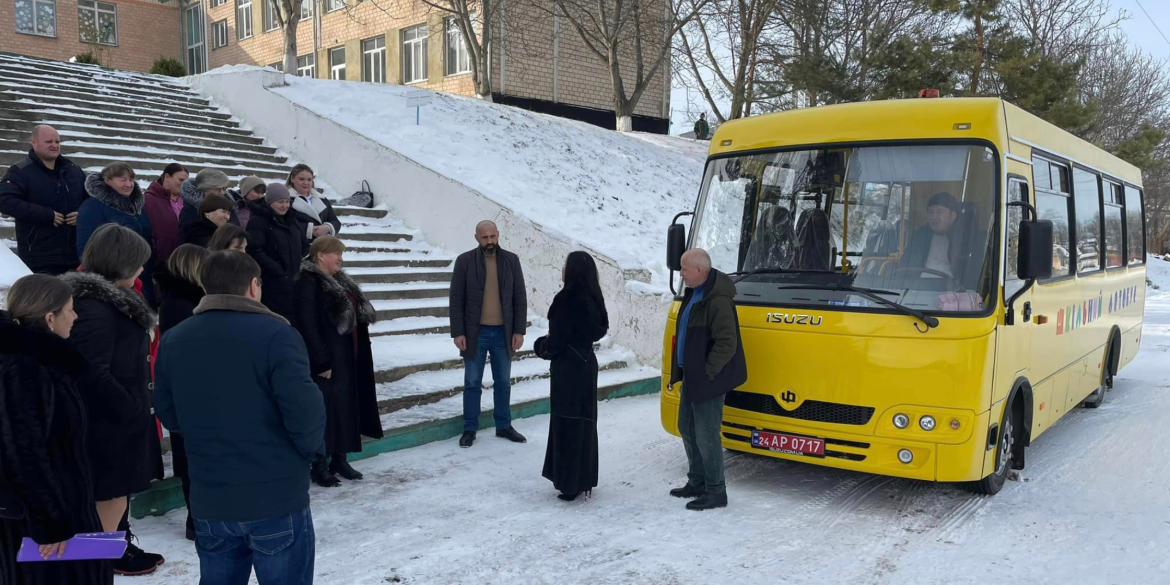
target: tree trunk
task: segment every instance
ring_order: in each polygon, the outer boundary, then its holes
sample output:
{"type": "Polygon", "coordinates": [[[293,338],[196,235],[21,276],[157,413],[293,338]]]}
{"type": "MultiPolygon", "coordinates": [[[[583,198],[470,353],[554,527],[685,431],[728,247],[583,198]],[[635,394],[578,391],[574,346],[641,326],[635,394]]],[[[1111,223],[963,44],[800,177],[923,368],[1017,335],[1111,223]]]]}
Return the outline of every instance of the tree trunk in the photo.
{"type": "MultiPolygon", "coordinates": [[[[478,98],[487,101],[492,101],[492,90],[490,60],[493,43],[490,17],[494,8],[491,0],[481,0],[482,39],[478,44],[478,49],[472,65],[472,72],[474,89],[478,98]]],[[[468,22],[467,36],[474,42],[474,22],[468,22]]]]}
{"type": "Polygon", "coordinates": [[[609,49],[607,57],[611,78],[611,84],[613,92],[613,100],[616,119],[615,129],[619,132],[632,132],[632,122],[633,106],[627,98],[624,91],[624,84],[621,77],[618,49],[616,45],[609,49]]]}
{"type": "Polygon", "coordinates": [[[977,95],[979,91],[980,79],[982,70],[984,55],[984,25],[981,12],[976,11],[974,15],[974,23],[976,38],[976,43],[973,72],[971,83],[971,93],[977,95]]]}
{"type": "Polygon", "coordinates": [[[288,21],[283,32],[284,44],[284,51],[283,66],[286,74],[296,75],[297,71],[297,25],[299,21],[299,13],[296,19],[288,21]]]}

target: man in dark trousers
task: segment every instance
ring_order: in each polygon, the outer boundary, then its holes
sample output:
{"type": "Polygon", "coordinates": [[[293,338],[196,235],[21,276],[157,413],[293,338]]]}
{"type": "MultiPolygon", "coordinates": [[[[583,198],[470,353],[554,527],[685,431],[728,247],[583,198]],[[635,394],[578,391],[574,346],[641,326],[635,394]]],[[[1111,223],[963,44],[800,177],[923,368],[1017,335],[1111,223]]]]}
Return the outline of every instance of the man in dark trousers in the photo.
{"type": "Polygon", "coordinates": [[[713,269],[708,253],[701,249],[692,249],[683,254],[680,272],[688,288],[684,295],[676,327],[676,351],[672,352],[671,385],[682,381],[678,425],[689,463],[688,480],[686,486],[670,490],[671,496],[696,499],[687,503],[687,509],[702,510],[725,507],[727,503],[723,466],[721,431],[724,396],[747,381],[747,368],[739,333],[739,325],[734,301],[736,287],[729,277],[713,269]]]}
{"type": "Polygon", "coordinates": [[[167,428],[184,436],[191,487],[191,502],[202,585],[246,585],[254,567],[259,585],[310,584],[313,580],[315,539],[309,503],[309,464],[324,451],[325,410],[321,392],[311,378],[306,347],[299,333],[283,318],[261,305],[260,268],[251,257],[239,251],[218,251],[205,260],[200,277],[206,294],[194,310],[194,315],[165,333],[158,352],[154,397],[156,414],[167,428]]]}
{"type": "Polygon", "coordinates": [[[709,139],[709,130],[710,132],[709,124],[706,119],[706,113],[701,113],[699,120],[696,121],[694,128],[694,132],[696,140],[705,140],[709,139]]]}
{"type": "Polygon", "coordinates": [[[60,156],[61,140],[57,131],[49,125],[38,125],[33,129],[30,141],[31,145],[27,158],[10,167],[0,182],[0,213],[15,218],[18,255],[32,272],[56,275],[76,269],[79,263],[76,247],[76,226],[78,209],[86,196],[84,188],[85,174],[82,169],[65,157],[60,156]]]}
{"type": "Polygon", "coordinates": [[[480,246],[462,254],[456,260],[450,290],[450,323],[451,335],[465,362],[464,411],[464,431],[459,442],[461,447],[468,448],[474,443],[481,410],[482,377],[489,353],[494,384],[494,415],[497,436],[519,443],[526,443],[526,438],[512,428],[510,410],[510,365],[512,355],[522,347],[527,323],[527,303],[525,285],[519,257],[498,247],[499,233],[494,222],[484,220],[476,226],[475,237],[480,246]]]}

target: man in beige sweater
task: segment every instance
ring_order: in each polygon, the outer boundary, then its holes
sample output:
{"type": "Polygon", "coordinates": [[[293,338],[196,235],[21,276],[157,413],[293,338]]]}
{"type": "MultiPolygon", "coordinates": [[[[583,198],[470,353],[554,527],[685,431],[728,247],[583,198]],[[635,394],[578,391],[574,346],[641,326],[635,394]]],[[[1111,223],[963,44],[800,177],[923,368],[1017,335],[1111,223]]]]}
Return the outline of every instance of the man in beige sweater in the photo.
{"type": "Polygon", "coordinates": [[[470,447],[474,442],[481,412],[482,377],[489,355],[494,383],[494,416],[497,436],[522,444],[527,440],[511,426],[510,403],[510,364],[513,354],[522,347],[527,323],[527,308],[526,291],[520,261],[516,255],[499,247],[499,234],[494,222],[485,220],[476,225],[475,236],[479,247],[462,254],[456,260],[451,284],[449,312],[451,335],[465,362],[464,411],[464,432],[460,439],[460,447],[470,447]]]}

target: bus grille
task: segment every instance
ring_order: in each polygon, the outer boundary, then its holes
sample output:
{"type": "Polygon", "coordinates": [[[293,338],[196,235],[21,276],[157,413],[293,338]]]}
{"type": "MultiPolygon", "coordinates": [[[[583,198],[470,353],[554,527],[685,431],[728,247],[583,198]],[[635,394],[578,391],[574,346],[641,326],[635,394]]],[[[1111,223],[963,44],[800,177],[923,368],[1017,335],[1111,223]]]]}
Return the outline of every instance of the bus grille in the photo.
{"type": "Polygon", "coordinates": [[[790,411],[781,407],[774,396],[740,391],[732,391],[725,397],[725,406],[772,416],[819,422],[848,425],[866,425],[876,410],[872,407],[865,407],[810,400],[805,401],[800,407],[790,411]]]}

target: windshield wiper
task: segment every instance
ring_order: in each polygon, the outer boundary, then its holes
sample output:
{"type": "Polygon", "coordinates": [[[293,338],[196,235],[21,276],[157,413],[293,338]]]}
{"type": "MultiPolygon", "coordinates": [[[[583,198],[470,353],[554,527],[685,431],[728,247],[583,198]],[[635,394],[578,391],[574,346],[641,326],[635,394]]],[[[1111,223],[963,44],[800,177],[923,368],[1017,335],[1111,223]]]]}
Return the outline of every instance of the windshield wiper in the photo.
{"type": "Polygon", "coordinates": [[[732,281],[736,284],[753,276],[761,274],[786,274],[790,273],[794,274],[801,273],[829,273],[832,271],[807,269],[795,269],[777,268],[764,268],[747,271],[733,272],[726,274],[729,276],[740,276],[732,281]]]}
{"type": "Polygon", "coordinates": [[[780,290],[790,289],[815,290],[838,292],[846,292],[858,295],[874,301],[921,321],[928,329],[937,327],[939,323],[938,319],[917,310],[879,296],[883,294],[894,295],[900,294],[895,292],[873,289],[858,288],[847,285],[787,285],[778,287],[780,290]]]}

